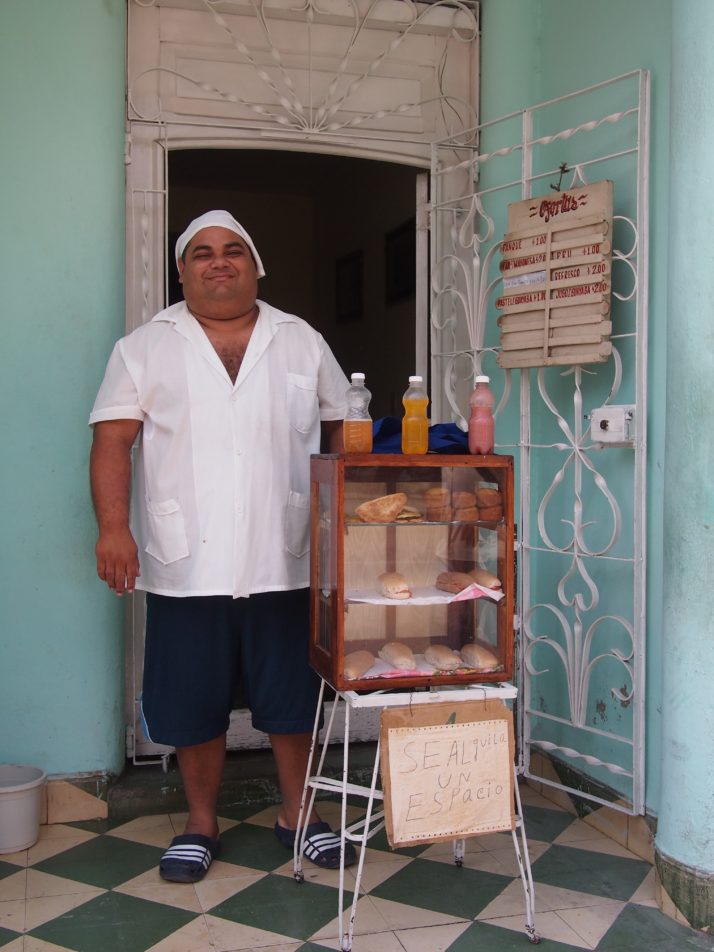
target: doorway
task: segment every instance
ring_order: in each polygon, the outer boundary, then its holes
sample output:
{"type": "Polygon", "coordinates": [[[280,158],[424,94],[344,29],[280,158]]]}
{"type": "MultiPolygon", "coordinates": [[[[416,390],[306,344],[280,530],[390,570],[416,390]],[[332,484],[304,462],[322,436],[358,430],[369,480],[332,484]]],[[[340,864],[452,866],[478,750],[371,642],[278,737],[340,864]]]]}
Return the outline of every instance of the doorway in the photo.
{"type": "MultiPolygon", "coordinates": [[[[188,221],[211,208],[226,208],[245,226],[259,250],[267,272],[259,286],[259,297],[276,307],[304,318],[324,336],[347,376],[356,369],[364,373],[373,396],[371,411],[374,418],[400,415],[401,399],[409,375],[415,372],[416,192],[419,169],[412,166],[341,156],[273,150],[185,149],[168,152],[168,203],[167,260],[173,263],[173,245],[188,221]]],[[[168,304],[182,299],[174,267],[168,267],[168,304]]]]}

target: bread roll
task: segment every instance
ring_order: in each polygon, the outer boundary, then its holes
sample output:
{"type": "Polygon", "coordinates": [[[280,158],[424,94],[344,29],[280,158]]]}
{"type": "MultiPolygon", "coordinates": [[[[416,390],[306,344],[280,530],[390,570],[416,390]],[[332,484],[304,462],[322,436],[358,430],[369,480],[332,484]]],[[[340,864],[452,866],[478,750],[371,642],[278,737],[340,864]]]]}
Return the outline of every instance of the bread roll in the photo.
{"type": "Polygon", "coordinates": [[[499,661],[495,654],[488,649],[474,643],[468,643],[462,647],[460,654],[464,663],[473,668],[481,670],[493,669],[499,667],[499,661]]]}
{"type": "Polygon", "coordinates": [[[450,499],[450,494],[449,490],[443,487],[433,487],[424,491],[423,498],[426,506],[432,508],[438,508],[449,505],[450,499]]]}
{"type": "Polygon", "coordinates": [[[410,598],[412,594],[405,576],[397,572],[386,572],[381,574],[378,578],[380,585],[379,589],[380,593],[389,598],[396,599],[406,599],[410,598]]]}
{"type": "Polygon", "coordinates": [[[430,645],[424,653],[424,657],[427,662],[436,668],[442,670],[452,670],[461,666],[462,661],[460,657],[456,652],[444,645],[430,645]]]}
{"type": "Polygon", "coordinates": [[[392,641],[386,643],[380,650],[378,654],[381,659],[392,667],[401,670],[415,669],[415,660],[412,650],[406,645],[397,641],[392,641]]]}
{"type": "Polygon", "coordinates": [[[476,567],[468,573],[473,581],[485,588],[494,589],[500,589],[502,586],[500,579],[495,575],[480,567],[476,567]]]}
{"type": "Polygon", "coordinates": [[[450,522],[453,518],[453,508],[448,506],[437,508],[429,507],[426,511],[427,520],[434,522],[450,522]]]}
{"type": "Polygon", "coordinates": [[[459,572],[441,572],[436,579],[436,587],[441,590],[455,594],[461,592],[475,581],[470,574],[459,572]]]}
{"type": "Polygon", "coordinates": [[[393,522],[408,502],[406,493],[400,492],[367,501],[356,507],[355,512],[363,522],[393,522]]]}
{"type": "Polygon", "coordinates": [[[454,519],[457,521],[467,522],[472,521],[477,521],[479,518],[479,510],[475,507],[464,508],[456,509],[454,513],[454,519]]]}
{"type": "Polygon", "coordinates": [[[343,675],[348,680],[353,680],[361,678],[366,671],[373,666],[376,660],[375,656],[371,652],[364,650],[358,650],[345,655],[343,667],[343,675]]]}
{"type": "Polygon", "coordinates": [[[503,517],[503,506],[493,506],[495,507],[481,508],[478,509],[479,516],[479,520],[484,521],[494,521],[492,522],[500,521],[503,517]]]}
{"type": "Polygon", "coordinates": [[[479,488],[475,494],[475,503],[479,508],[484,507],[490,507],[503,504],[502,496],[499,490],[491,488],[479,488]]]}
{"type": "Polygon", "coordinates": [[[472,507],[476,506],[476,496],[474,493],[466,491],[461,491],[457,492],[454,492],[452,496],[452,504],[456,509],[472,507]]]}

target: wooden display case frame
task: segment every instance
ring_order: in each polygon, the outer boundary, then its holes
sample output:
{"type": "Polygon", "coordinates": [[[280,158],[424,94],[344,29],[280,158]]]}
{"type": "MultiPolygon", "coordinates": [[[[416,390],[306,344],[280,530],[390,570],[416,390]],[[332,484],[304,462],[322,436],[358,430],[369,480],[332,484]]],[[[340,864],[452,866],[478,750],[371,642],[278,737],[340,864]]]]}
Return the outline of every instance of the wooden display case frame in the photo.
{"type": "MultiPolygon", "coordinates": [[[[407,456],[399,454],[343,454],[316,454],[311,458],[310,639],[309,660],[312,667],[336,690],[365,691],[426,688],[445,685],[460,686],[477,683],[500,683],[513,678],[514,651],[515,553],[513,456],[489,455],[427,454],[423,456],[407,456]],[[499,528],[504,544],[498,555],[498,573],[504,596],[496,605],[498,654],[504,665],[496,671],[484,672],[471,670],[452,673],[439,672],[417,676],[347,679],[343,675],[345,648],[345,489],[345,469],[365,469],[366,479],[371,469],[457,469],[463,467],[484,472],[484,481],[498,485],[503,499],[503,518],[497,522],[451,521],[448,525],[489,529],[499,528]],[[331,494],[331,531],[329,576],[333,583],[329,599],[323,595],[319,582],[320,536],[320,486],[329,485],[331,494]],[[321,644],[320,620],[329,630],[329,649],[321,644]]],[[[386,523],[395,533],[420,531],[415,526],[386,523]]],[[[409,606],[402,602],[389,609],[399,611],[419,611],[418,606],[409,606]]],[[[472,601],[449,605],[449,610],[463,611],[472,601]]],[[[466,570],[466,566],[452,566],[457,570],[466,570]]]]}

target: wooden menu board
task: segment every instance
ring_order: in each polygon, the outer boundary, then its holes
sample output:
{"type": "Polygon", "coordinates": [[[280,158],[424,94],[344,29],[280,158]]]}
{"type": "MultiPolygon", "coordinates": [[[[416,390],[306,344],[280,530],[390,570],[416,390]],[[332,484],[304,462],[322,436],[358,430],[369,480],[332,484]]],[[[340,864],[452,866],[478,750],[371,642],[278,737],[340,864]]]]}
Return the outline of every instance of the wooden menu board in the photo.
{"type": "Polygon", "coordinates": [[[497,300],[502,350],[497,358],[503,369],[604,362],[611,354],[610,332],[613,193],[613,182],[604,180],[595,184],[510,204],[508,208],[508,231],[501,243],[502,294],[497,300]]]}
{"type": "Polygon", "coordinates": [[[466,838],[475,835],[515,829],[514,792],[514,765],[515,749],[512,713],[501,700],[492,699],[385,709],[381,717],[380,745],[386,831],[390,846],[396,847],[466,838]]]}

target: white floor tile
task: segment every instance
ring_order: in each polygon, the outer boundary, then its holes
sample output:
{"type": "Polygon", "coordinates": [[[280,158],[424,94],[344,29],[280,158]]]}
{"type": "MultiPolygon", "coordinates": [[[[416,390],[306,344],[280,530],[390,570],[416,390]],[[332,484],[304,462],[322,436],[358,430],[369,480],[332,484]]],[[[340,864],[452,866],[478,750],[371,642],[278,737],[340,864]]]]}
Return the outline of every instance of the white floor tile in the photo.
{"type": "Polygon", "coordinates": [[[607,902],[588,907],[558,910],[558,914],[563,921],[579,935],[584,942],[588,943],[587,947],[595,950],[600,940],[609,929],[617,918],[624,907],[625,903],[612,900],[607,902]]]}
{"type": "Polygon", "coordinates": [[[407,930],[399,930],[396,934],[406,952],[445,952],[472,923],[465,921],[446,925],[407,930]]]}
{"type": "Polygon", "coordinates": [[[209,930],[211,945],[211,952],[239,952],[260,950],[292,943],[293,938],[222,919],[206,914],[205,919],[209,930]]]}
{"type": "Polygon", "coordinates": [[[434,911],[374,897],[369,897],[390,928],[396,931],[403,929],[446,924],[463,921],[463,917],[453,916],[434,911]]]}
{"type": "MultiPolygon", "coordinates": [[[[212,877],[214,862],[205,879],[193,886],[202,909],[206,912],[213,908],[222,902],[256,883],[265,877],[266,873],[245,868],[244,872],[239,872],[235,875],[221,875],[221,870],[216,870],[216,875],[212,877]]],[[[231,867],[235,870],[241,870],[241,867],[231,867]]]]}
{"type": "Polygon", "coordinates": [[[208,927],[203,917],[198,917],[183,927],[151,947],[146,952],[208,952],[212,949],[210,934],[208,927]]]}
{"type": "MultiPolygon", "coordinates": [[[[375,900],[370,897],[361,897],[357,903],[353,934],[358,935],[377,933],[386,933],[390,931],[389,925],[379,909],[375,900]]],[[[325,940],[339,937],[340,927],[338,915],[334,919],[327,923],[311,937],[311,941],[326,944],[325,940]]],[[[348,908],[343,915],[342,926],[343,933],[347,933],[349,929],[349,917],[352,909],[348,908]]],[[[337,914],[338,910],[336,902],[335,910],[337,914]]]]}
{"type": "MultiPolygon", "coordinates": [[[[554,912],[546,912],[536,916],[535,923],[535,931],[543,939],[555,941],[585,949],[591,948],[583,939],[554,912]]],[[[524,934],[524,949],[530,947],[525,936],[525,920],[523,916],[516,916],[487,920],[489,924],[524,934]]]]}

